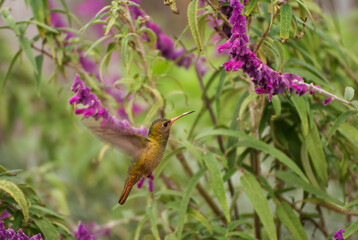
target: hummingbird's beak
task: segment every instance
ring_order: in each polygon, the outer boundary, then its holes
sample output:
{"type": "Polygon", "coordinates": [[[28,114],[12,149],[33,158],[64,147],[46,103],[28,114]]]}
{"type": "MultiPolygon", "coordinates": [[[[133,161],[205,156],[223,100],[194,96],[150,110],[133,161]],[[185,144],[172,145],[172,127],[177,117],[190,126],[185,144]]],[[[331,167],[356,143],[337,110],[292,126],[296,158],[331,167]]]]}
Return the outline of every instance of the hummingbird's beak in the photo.
{"type": "Polygon", "coordinates": [[[170,121],[170,125],[172,125],[172,123],[182,117],[191,113],[196,112],[194,111],[191,111],[184,113],[176,117],[171,119],[170,121]]]}

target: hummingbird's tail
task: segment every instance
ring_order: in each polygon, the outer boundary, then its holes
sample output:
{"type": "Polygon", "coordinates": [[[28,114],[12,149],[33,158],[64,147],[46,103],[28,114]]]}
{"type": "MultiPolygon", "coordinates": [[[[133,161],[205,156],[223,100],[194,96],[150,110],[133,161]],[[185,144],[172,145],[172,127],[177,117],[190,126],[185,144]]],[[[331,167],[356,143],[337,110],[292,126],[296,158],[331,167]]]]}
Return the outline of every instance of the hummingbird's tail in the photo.
{"type": "Polygon", "coordinates": [[[128,180],[127,178],[124,186],[124,188],[118,202],[121,206],[122,205],[124,204],[126,200],[129,195],[132,188],[136,183],[138,181],[137,178],[129,178],[128,180]]]}

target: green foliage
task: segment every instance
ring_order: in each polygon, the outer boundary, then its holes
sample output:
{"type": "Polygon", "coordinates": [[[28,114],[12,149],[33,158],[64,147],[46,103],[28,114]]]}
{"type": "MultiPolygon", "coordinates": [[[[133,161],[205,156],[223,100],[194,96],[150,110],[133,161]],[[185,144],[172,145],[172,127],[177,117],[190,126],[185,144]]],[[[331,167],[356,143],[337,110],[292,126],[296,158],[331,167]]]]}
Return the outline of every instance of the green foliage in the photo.
{"type": "MultiPolygon", "coordinates": [[[[173,44],[178,48],[184,47],[185,55],[175,60],[165,58],[157,48],[158,33],[144,24],[151,19],[163,28],[168,19],[162,12],[133,19],[130,14],[130,7],[140,7],[137,3],[125,1],[109,1],[89,19],[78,19],[74,2],[62,0],[52,10],[46,0],[28,0],[24,3],[32,16],[21,19],[9,6],[8,1],[0,1],[0,12],[4,23],[0,30],[0,62],[4,67],[0,69],[0,163],[6,168],[0,167],[0,215],[5,209],[12,215],[3,222],[15,229],[22,228],[27,235],[41,232],[46,239],[73,239],[72,233],[78,221],[93,222],[112,229],[111,239],[328,239],[340,228],[346,228],[345,238],[356,234],[358,223],[348,219],[358,215],[356,172],[358,167],[356,157],[358,153],[357,100],[354,93],[358,83],[358,46],[355,41],[357,14],[338,19],[325,15],[313,1],[286,1],[251,0],[246,3],[243,11],[250,23],[247,30],[251,46],[262,61],[276,71],[299,74],[308,83],[319,84],[323,90],[350,102],[345,104],[335,100],[326,107],[322,105],[324,98],[318,91],[313,95],[297,96],[287,92],[273,97],[270,103],[265,95],[258,95],[253,91],[256,87],[242,70],[227,72],[221,65],[228,60],[227,55],[218,56],[216,50],[218,43],[211,40],[215,34],[222,37],[229,25],[228,18],[218,7],[221,1],[189,1],[186,11],[172,20],[187,23],[173,44]],[[132,124],[137,127],[143,124],[148,127],[153,120],[160,117],[170,118],[191,110],[197,111],[189,117],[181,119],[173,125],[165,156],[155,172],[155,188],[152,194],[146,188],[134,189],[124,206],[118,206],[117,201],[126,176],[129,158],[109,145],[99,140],[86,129],[67,101],[73,95],[70,90],[76,71],[113,116],[124,110],[132,124]],[[60,15],[66,26],[57,28],[50,22],[54,20],[52,13],[60,15]],[[200,58],[206,58],[206,67],[211,67],[203,77],[199,72],[200,58]],[[178,66],[183,57],[192,57],[192,64],[188,69],[178,66]],[[97,72],[85,69],[83,60],[92,60],[97,72]],[[216,18],[220,19],[218,27],[211,28],[216,18]],[[131,111],[139,106],[141,113],[131,111]],[[100,36],[96,32],[97,27],[102,31],[100,36]]],[[[175,1],[166,1],[176,13],[175,1]]],[[[229,3],[223,3],[222,8],[229,8],[229,3]]]]}

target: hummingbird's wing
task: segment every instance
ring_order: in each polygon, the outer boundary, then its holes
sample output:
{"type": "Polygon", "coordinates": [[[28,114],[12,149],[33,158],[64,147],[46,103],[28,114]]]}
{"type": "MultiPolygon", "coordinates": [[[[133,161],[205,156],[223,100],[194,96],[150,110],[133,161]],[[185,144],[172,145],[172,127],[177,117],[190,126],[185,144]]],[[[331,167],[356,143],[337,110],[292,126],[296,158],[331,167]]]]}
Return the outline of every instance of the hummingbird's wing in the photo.
{"type": "Polygon", "coordinates": [[[118,127],[110,126],[100,126],[99,122],[93,121],[83,121],[86,127],[90,129],[94,134],[103,140],[110,143],[124,151],[133,158],[137,158],[150,141],[150,140],[141,135],[129,130],[124,130],[118,127]]]}

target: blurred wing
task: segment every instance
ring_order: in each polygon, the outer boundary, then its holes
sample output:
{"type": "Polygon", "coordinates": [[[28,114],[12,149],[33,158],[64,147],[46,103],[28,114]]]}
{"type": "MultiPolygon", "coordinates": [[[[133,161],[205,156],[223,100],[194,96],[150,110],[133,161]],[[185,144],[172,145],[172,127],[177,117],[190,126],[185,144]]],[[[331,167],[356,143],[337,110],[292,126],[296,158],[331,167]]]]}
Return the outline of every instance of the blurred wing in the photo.
{"type": "Polygon", "coordinates": [[[90,129],[94,134],[103,140],[110,143],[124,151],[130,156],[134,158],[138,157],[147,144],[150,140],[139,134],[132,132],[128,130],[123,130],[119,128],[109,127],[103,127],[99,126],[99,122],[91,121],[81,121],[84,122],[86,127],[90,129]]]}

